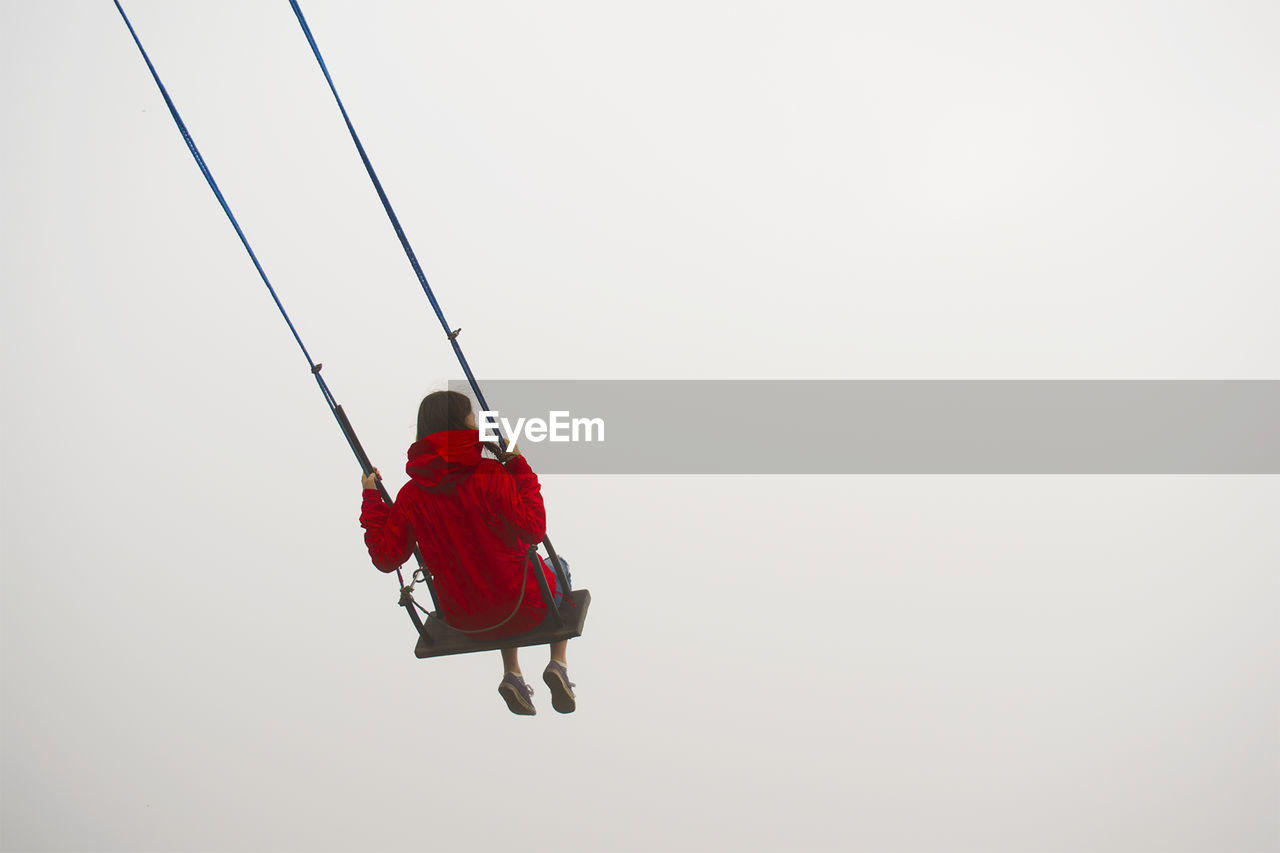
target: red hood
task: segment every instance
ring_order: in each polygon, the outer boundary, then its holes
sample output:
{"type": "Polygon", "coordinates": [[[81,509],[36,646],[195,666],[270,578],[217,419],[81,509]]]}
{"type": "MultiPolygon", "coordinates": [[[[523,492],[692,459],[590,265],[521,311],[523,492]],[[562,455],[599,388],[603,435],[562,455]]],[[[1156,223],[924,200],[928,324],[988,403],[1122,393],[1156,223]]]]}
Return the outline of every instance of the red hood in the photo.
{"type": "Polygon", "coordinates": [[[442,491],[452,489],[474,471],[481,458],[481,446],[478,439],[478,430],[467,429],[437,432],[427,436],[413,444],[409,449],[406,470],[413,482],[429,491],[442,491]]]}

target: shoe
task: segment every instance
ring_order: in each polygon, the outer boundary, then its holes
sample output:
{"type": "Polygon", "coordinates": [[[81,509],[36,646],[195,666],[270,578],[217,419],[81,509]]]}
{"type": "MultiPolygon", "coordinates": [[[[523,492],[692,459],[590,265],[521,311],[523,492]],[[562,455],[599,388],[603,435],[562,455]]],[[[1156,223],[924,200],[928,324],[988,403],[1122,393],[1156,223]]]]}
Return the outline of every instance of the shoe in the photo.
{"type": "Polygon", "coordinates": [[[533,705],[531,699],[534,690],[526,684],[521,676],[507,672],[498,688],[500,694],[506,702],[510,711],[518,715],[536,715],[536,709],[533,705]]]}
{"type": "Polygon", "coordinates": [[[543,680],[551,690],[553,709],[562,714],[572,713],[576,708],[576,700],[572,688],[577,685],[569,681],[566,665],[551,660],[544,671],[543,680]]]}

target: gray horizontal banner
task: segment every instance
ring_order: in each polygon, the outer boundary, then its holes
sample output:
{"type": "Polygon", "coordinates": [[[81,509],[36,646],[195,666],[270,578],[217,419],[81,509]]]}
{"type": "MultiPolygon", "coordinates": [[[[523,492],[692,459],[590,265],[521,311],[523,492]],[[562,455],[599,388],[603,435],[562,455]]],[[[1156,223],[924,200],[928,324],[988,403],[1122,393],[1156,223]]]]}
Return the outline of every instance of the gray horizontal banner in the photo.
{"type": "MultiPolygon", "coordinates": [[[[598,380],[481,380],[480,386],[505,436],[514,435],[536,472],[561,474],[1280,474],[1280,381],[1050,381],[598,380]]],[[[449,387],[472,396],[465,380],[449,387]]]]}

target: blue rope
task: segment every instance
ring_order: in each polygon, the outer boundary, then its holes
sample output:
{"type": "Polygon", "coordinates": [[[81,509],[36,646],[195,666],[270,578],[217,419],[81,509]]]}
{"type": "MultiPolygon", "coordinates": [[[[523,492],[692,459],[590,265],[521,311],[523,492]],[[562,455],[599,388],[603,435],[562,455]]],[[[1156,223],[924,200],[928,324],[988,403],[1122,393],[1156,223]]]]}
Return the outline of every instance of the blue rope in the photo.
{"type": "MultiPolygon", "coordinates": [[[[320,373],[322,365],[314,362],[244,233],[224,197],[166,89],[119,0],[113,0],[153,78],[189,150],[239,238],[308,363],[310,370],[326,402],[364,473],[372,473],[373,467],[345,413],[340,406],[320,373]]],[[[383,500],[390,506],[393,502],[385,487],[380,481],[377,487],[383,500]]],[[[427,585],[434,604],[437,598],[434,587],[427,573],[427,585]]],[[[414,555],[420,567],[426,568],[415,542],[414,555]]],[[[398,567],[396,573],[403,590],[405,581],[398,567]]],[[[411,612],[411,616],[417,626],[416,614],[411,612]]]]}
{"type": "MultiPolygon", "coordinates": [[[[423,291],[427,297],[453,349],[482,410],[489,410],[488,405],[457,340],[457,330],[451,330],[379,179],[345,108],[297,0],[289,1],[318,62],[364,165],[423,291]]],[[[505,448],[505,442],[500,436],[499,443],[505,448]]]]}
{"type": "MultiPolygon", "coordinates": [[[[451,331],[449,326],[377,175],[341,99],[297,0],[290,0],[291,6],[323,73],[362,161],[422,288],[435,312],[474,393],[481,410],[490,411],[488,405],[457,340],[459,330],[451,331]]],[[[559,559],[549,537],[545,537],[543,541],[553,565],[559,566],[559,559]]],[[[508,446],[505,439],[499,432],[497,444],[505,450],[508,446]]]]}
{"type": "MultiPolygon", "coordinates": [[[[132,25],[118,0],[113,0],[145,62],[188,148],[225,213],[235,230],[275,303],[313,371],[316,366],[282,304],[257,257],[238,223],[185,125],[132,25]]],[[[325,387],[326,399],[332,405],[332,398],[325,387]]]]}
{"type": "Polygon", "coordinates": [[[113,0],[145,62],[188,148],[238,236],[307,361],[310,369],[328,406],[332,412],[363,469],[367,461],[357,439],[348,424],[344,424],[337,402],[320,372],[322,366],[314,362],[251,246],[218,186],[156,70],[119,1],[113,0]]]}

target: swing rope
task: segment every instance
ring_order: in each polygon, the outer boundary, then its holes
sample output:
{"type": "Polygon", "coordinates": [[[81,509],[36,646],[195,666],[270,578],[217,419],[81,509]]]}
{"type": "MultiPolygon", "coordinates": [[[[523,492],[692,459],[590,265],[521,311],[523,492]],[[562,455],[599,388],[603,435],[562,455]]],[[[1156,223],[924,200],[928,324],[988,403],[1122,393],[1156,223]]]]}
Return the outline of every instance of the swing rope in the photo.
{"type": "MultiPolygon", "coordinates": [[[[200,152],[119,0],[113,1],[144,61],[185,143],[241,242],[308,364],[309,370],[365,475],[373,472],[373,466],[345,412],[337,402],[321,373],[323,365],[314,361],[200,152]]],[[[481,407],[487,410],[487,404],[456,340],[460,329],[450,332],[437,302],[356,134],[339,99],[338,104],[388,214],[423,288],[443,326],[481,407]]],[[[422,609],[412,597],[412,584],[407,586],[398,566],[395,571],[401,588],[402,602],[419,634],[425,634],[424,627],[414,608],[422,609]]],[[[435,607],[440,610],[435,588],[420,552],[415,542],[413,552],[435,607]]],[[[297,5],[291,1],[336,99],[337,92],[297,5]]],[[[549,539],[544,541],[560,581],[567,593],[569,587],[559,567],[559,561],[549,539]]],[[[389,507],[394,502],[381,481],[375,485],[382,499],[389,507]]],[[[499,446],[506,448],[506,441],[499,435],[499,446]]],[[[538,574],[546,596],[545,580],[538,574]]],[[[522,584],[521,603],[525,596],[522,584]]]]}
{"type": "MultiPolygon", "coordinates": [[[[423,291],[427,297],[465,374],[481,410],[491,411],[457,339],[461,329],[451,330],[386,193],[379,179],[341,99],[314,37],[297,0],[290,0],[290,4],[318,63],[342,116],[351,137],[388,217],[423,291]]],[[[559,559],[549,538],[544,538],[543,542],[553,563],[558,578],[567,590],[567,579],[559,568],[559,559]]],[[[507,450],[506,439],[499,433],[497,443],[501,449],[507,450]]]]}
{"type": "MultiPolygon", "coordinates": [[[[294,12],[326,80],[357,150],[395,232],[423,291],[430,303],[450,343],[482,410],[488,410],[487,404],[457,339],[461,329],[451,330],[449,325],[385,191],[338,93],[334,82],[297,0],[289,0],[294,12]]],[[[500,437],[500,445],[505,450],[505,441],[500,437]]]]}
{"type": "MultiPolygon", "coordinates": [[[[336,420],[365,475],[372,473],[373,467],[345,413],[337,402],[321,373],[322,365],[313,360],[266,273],[201,154],[124,10],[119,0],[113,0],[148,68],[183,139],[240,240],[304,356],[328,407],[336,420]]],[[[384,502],[390,506],[393,502],[384,485],[378,481],[377,488],[384,502]]],[[[428,573],[423,571],[434,603],[435,592],[428,573]]],[[[396,571],[402,589],[405,583],[398,567],[396,571]]],[[[415,552],[419,565],[424,565],[415,545],[415,552]]]]}

